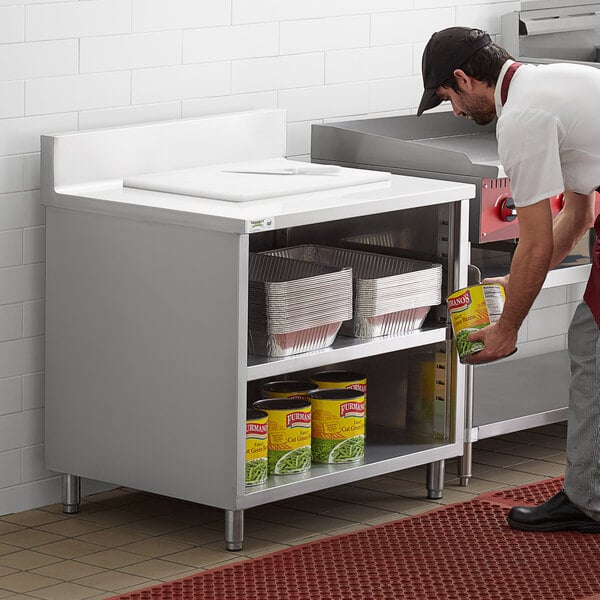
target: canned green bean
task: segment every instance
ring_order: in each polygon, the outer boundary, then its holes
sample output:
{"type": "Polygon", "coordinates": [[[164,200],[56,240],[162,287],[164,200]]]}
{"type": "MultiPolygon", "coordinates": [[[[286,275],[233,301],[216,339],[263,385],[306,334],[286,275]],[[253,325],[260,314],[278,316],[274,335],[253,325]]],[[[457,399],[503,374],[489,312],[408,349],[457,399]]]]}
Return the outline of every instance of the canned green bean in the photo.
{"type": "Polygon", "coordinates": [[[246,420],[246,469],[245,482],[247,486],[259,485],[265,482],[267,478],[268,464],[268,415],[265,411],[254,409],[248,409],[246,420]]]}
{"type": "Polygon", "coordinates": [[[365,375],[360,373],[350,371],[338,370],[333,370],[316,373],[311,376],[311,381],[321,389],[328,389],[333,388],[357,390],[366,393],[367,385],[367,379],[365,375]]]}
{"type": "Polygon", "coordinates": [[[311,467],[311,403],[305,400],[283,399],[262,399],[253,403],[254,408],[267,412],[269,421],[268,436],[268,475],[285,475],[305,472],[311,467]]]}
{"type": "Polygon", "coordinates": [[[364,392],[357,390],[332,388],[319,390],[309,394],[312,407],[312,460],[316,463],[343,463],[359,461],[364,458],[366,402],[364,392]]]}
{"type": "Polygon", "coordinates": [[[482,350],[484,346],[481,341],[471,342],[467,340],[470,333],[496,322],[500,319],[504,306],[505,294],[503,286],[499,284],[480,284],[458,290],[448,296],[448,311],[450,316],[455,337],[457,350],[461,361],[468,356],[482,350]]]}

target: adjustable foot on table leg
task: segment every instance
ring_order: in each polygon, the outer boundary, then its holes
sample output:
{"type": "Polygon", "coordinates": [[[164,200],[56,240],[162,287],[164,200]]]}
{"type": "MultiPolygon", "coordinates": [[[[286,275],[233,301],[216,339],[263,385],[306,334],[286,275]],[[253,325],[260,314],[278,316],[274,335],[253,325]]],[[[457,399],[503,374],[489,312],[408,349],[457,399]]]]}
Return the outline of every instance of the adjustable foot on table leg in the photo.
{"type": "Polygon", "coordinates": [[[79,512],[81,499],[80,484],[80,477],[75,475],[67,474],[63,474],[62,479],[62,491],[63,513],[68,514],[75,514],[79,512]]]}
{"type": "Polygon", "coordinates": [[[244,515],[242,510],[225,510],[225,533],[226,549],[229,551],[238,551],[242,549],[244,532],[243,521],[244,515]]]}
{"type": "Polygon", "coordinates": [[[427,481],[427,497],[430,499],[438,499],[442,498],[444,485],[445,461],[443,460],[442,460],[427,464],[427,471],[426,475],[427,481]]]}

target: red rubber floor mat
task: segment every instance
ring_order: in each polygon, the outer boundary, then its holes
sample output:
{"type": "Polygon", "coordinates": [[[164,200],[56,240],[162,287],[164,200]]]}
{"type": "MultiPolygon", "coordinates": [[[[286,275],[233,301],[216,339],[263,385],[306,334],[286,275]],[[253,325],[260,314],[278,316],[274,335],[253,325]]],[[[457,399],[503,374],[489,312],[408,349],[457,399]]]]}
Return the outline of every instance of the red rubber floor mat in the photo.
{"type": "Polygon", "coordinates": [[[477,497],[478,500],[484,500],[510,507],[517,505],[536,505],[542,503],[557,493],[562,489],[564,481],[564,477],[557,477],[532,484],[502,489],[482,494],[477,497]]]}
{"type": "MultiPolygon", "coordinates": [[[[507,507],[490,498],[473,500],[439,508],[424,514],[344,535],[312,542],[265,556],[218,568],[169,583],[114,597],[112,600],[455,600],[564,600],[590,599],[600,594],[600,535],[561,532],[541,534],[511,530],[505,522],[507,507]]],[[[510,490],[514,494],[535,497],[539,488],[547,492],[549,481],[510,490]]],[[[562,481],[558,478],[550,484],[559,492],[562,481]]]]}

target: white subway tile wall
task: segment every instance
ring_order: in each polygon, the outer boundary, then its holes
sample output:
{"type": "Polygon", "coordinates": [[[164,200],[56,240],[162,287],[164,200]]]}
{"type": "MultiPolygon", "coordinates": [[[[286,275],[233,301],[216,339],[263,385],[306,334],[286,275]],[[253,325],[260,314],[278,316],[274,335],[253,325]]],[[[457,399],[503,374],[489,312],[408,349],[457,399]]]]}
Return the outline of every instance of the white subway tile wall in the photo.
{"type": "MultiPolygon", "coordinates": [[[[518,3],[489,0],[275,0],[64,0],[0,0],[0,515],[60,501],[60,483],[56,475],[46,471],[43,464],[45,242],[44,213],[39,200],[39,135],[252,109],[280,107],[288,110],[288,156],[309,159],[311,123],[332,120],[414,113],[421,93],[420,58],[425,42],[433,31],[456,23],[484,27],[497,35],[500,16],[517,8],[518,3]]],[[[583,291],[582,285],[544,292],[520,333],[521,353],[564,347],[565,325],[583,291]]]]}

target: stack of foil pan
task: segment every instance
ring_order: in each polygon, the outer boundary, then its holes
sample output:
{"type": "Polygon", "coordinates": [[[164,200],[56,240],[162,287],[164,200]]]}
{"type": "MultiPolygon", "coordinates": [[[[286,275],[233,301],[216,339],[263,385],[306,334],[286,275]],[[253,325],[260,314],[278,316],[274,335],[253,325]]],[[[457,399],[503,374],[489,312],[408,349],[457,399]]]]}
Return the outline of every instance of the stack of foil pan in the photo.
{"type": "MultiPolygon", "coordinates": [[[[410,237],[402,229],[356,235],[344,238],[339,242],[343,247],[416,260],[436,263],[439,257],[430,253],[417,250],[411,247],[407,247],[407,243],[411,243],[410,237]]],[[[447,310],[445,304],[438,304],[428,313],[428,317],[439,323],[447,323],[447,310]]],[[[448,277],[446,265],[443,264],[441,292],[443,299],[449,294],[447,286],[448,277]]]]}
{"type": "Polygon", "coordinates": [[[248,349],[251,354],[273,357],[280,357],[323,348],[332,344],[343,322],[352,317],[352,277],[351,268],[319,264],[264,254],[250,254],[249,269],[248,349]]]}
{"type": "Polygon", "coordinates": [[[434,263],[355,250],[315,245],[302,245],[265,252],[265,254],[312,262],[319,264],[351,267],[353,280],[353,315],[351,320],[343,324],[341,334],[363,338],[401,334],[421,327],[430,308],[441,303],[442,265],[434,263]]]}

